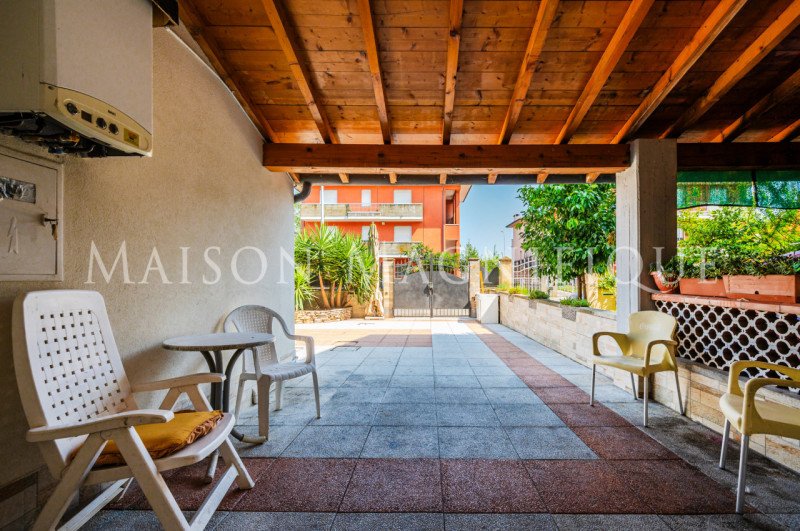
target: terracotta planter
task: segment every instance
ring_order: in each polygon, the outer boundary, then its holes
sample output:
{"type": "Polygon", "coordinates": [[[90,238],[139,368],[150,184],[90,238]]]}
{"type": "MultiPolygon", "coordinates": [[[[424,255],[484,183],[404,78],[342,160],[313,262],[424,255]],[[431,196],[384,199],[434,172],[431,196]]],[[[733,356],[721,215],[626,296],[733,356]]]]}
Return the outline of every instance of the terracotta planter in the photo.
{"type": "Polygon", "coordinates": [[[667,294],[676,293],[678,290],[678,281],[673,282],[665,283],[662,280],[662,276],[657,272],[650,272],[651,275],[657,287],[661,293],[667,294]]]}
{"type": "Polygon", "coordinates": [[[744,299],[763,302],[786,303],[792,304],[800,301],[800,275],[767,275],[762,277],[741,275],[722,276],[727,297],[733,299],[744,299]]]}
{"type": "Polygon", "coordinates": [[[725,284],[722,279],[710,279],[702,280],[698,278],[683,278],[679,280],[680,293],[686,295],[692,295],[708,297],[726,297],[726,292],[725,284]]]}

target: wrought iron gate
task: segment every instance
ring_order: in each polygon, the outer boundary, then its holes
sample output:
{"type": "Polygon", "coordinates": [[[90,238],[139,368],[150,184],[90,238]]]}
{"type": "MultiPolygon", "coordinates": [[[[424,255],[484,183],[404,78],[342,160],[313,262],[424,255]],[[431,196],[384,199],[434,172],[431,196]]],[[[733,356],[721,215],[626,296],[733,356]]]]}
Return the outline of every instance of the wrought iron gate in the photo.
{"type": "Polygon", "coordinates": [[[448,268],[436,263],[432,258],[422,261],[410,261],[396,272],[394,283],[394,316],[399,317],[426,317],[469,316],[470,309],[468,268],[448,268]]]}

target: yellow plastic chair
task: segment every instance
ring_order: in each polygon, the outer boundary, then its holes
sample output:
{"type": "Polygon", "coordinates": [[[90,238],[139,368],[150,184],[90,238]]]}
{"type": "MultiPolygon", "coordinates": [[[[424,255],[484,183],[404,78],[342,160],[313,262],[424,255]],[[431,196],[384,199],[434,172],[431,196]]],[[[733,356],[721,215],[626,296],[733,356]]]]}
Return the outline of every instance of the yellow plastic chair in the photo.
{"type": "Polygon", "coordinates": [[[724,428],[719,467],[724,470],[732,423],[741,434],[740,457],[737,484],[736,513],[743,513],[746,470],[750,436],[754,434],[765,434],[800,439],[800,409],[785,405],[756,399],[756,394],[764,386],[774,386],[800,388],[800,370],[770,363],[757,361],[737,361],[730,366],[727,392],[720,399],[720,407],[726,419],[724,428]],[[790,379],[758,377],[749,379],[742,390],[739,381],[740,373],[749,368],[772,370],[790,379]]]}
{"type": "Polygon", "coordinates": [[[677,342],[673,339],[677,326],[677,319],[667,314],[656,311],[642,311],[631,314],[629,321],[629,330],[627,334],[615,332],[597,332],[593,336],[592,379],[590,405],[593,405],[595,388],[596,366],[601,365],[617,368],[630,373],[634,399],[637,399],[634,375],[643,377],[644,383],[643,399],[644,403],[643,421],[644,426],[648,426],[648,410],[649,376],[655,372],[674,371],[680,413],[685,414],[678,379],[676,356],[677,342]],[[604,336],[614,338],[623,355],[603,355],[599,349],[599,339],[604,336]]]}

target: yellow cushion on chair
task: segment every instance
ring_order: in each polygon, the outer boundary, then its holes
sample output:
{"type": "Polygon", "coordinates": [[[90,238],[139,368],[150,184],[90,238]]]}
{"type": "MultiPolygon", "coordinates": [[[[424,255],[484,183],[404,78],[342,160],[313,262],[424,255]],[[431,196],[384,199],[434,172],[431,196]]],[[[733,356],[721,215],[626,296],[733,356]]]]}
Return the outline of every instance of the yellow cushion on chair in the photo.
{"type": "MultiPolygon", "coordinates": [[[[139,425],[134,428],[141,439],[150,456],[154,459],[162,458],[177,452],[210,432],[223,417],[221,411],[215,411],[199,412],[189,411],[175,413],[174,417],[170,422],[139,425]]],[[[109,440],[94,466],[124,465],[125,461],[116,444],[113,440],[109,440]]]]}

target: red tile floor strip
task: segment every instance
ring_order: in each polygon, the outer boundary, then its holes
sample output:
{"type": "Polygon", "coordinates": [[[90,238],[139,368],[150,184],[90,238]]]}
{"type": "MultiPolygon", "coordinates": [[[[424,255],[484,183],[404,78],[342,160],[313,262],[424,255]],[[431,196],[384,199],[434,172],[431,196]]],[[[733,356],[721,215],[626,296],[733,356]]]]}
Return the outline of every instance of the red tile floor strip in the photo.
{"type": "MultiPolygon", "coordinates": [[[[251,491],[240,491],[234,486],[222,502],[220,510],[272,512],[434,512],[461,513],[660,514],[708,514],[731,513],[735,503],[732,493],[602,404],[588,407],[586,393],[511,343],[480,325],[469,324],[472,330],[600,459],[571,460],[467,459],[339,459],[300,458],[249,458],[243,459],[257,485],[251,491]]],[[[197,510],[210,487],[204,483],[205,461],[164,475],[183,510],[197,510]]],[[[140,489],[134,485],[123,498],[108,508],[125,509],[150,509],[140,489]]],[[[415,334],[413,341],[398,335],[372,338],[375,344],[430,345],[430,335],[415,334]]]]}

